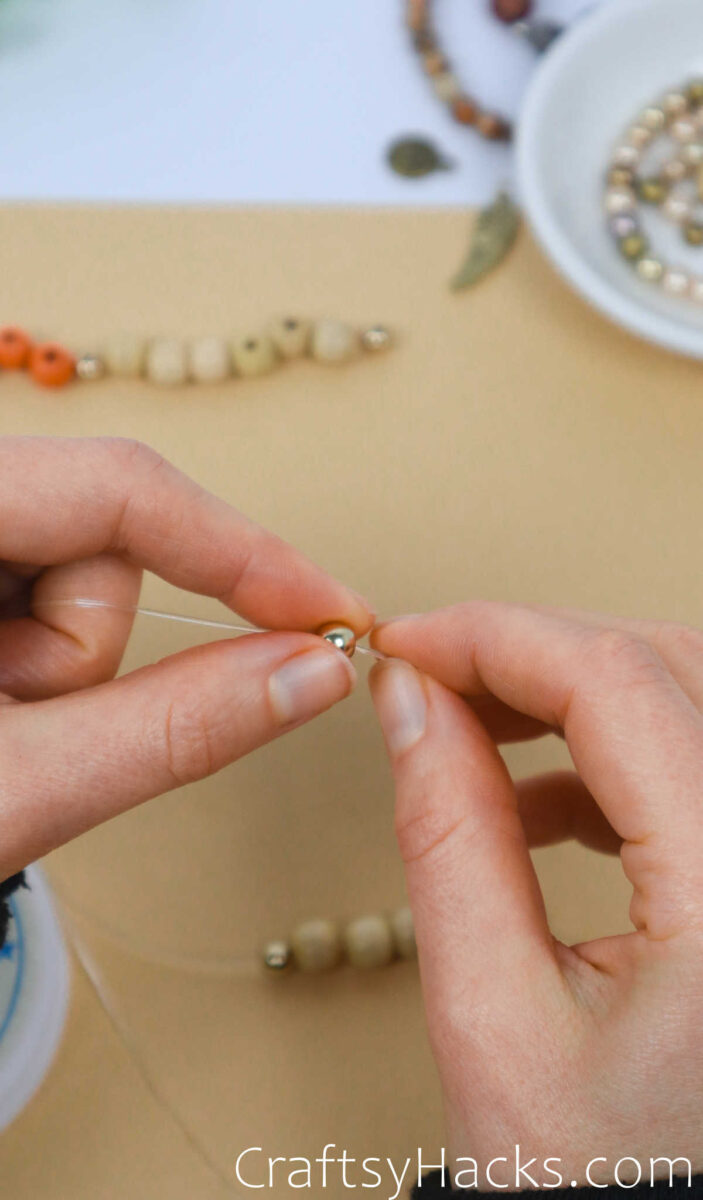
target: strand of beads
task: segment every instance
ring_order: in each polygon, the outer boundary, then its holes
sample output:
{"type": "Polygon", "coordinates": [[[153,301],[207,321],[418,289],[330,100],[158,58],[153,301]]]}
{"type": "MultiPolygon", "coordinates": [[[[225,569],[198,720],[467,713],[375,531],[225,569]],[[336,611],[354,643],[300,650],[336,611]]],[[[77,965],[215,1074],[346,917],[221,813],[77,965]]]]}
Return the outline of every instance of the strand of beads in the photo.
{"type": "Polygon", "coordinates": [[[690,247],[703,247],[703,212],[698,203],[703,201],[703,79],[691,81],[679,90],[672,90],[641,111],[613,152],[606,174],[604,201],[609,231],[622,255],[645,282],[659,285],[670,295],[703,304],[703,278],[680,266],[667,264],[652,248],[642,225],[640,208],[654,208],[667,220],[680,228],[683,242],[690,247]]]}
{"type": "MultiPolygon", "coordinates": [[[[481,136],[492,141],[505,141],[510,139],[512,132],[509,122],[497,114],[482,108],[478,101],[465,91],[441,48],[432,19],[430,0],[407,0],[406,24],[423,69],[430,80],[437,96],[448,108],[454,119],[460,124],[473,127],[481,136]]],[[[510,20],[526,14],[528,7],[524,1],[520,4],[514,0],[514,14],[510,20]]],[[[506,11],[507,0],[501,0],[502,11],[506,11]]]]}
{"type": "Polygon", "coordinates": [[[190,383],[219,383],[235,377],[245,378],[265,375],[284,363],[307,356],[325,364],[343,365],[365,353],[373,354],[386,350],[392,343],[392,335],[384,325],[376,325],[360,330],[345,322],[328,318],[313,321],[296,317],[274,319],[264,331],[230,339],[215,336],[203,337],[190,341],[167,337],[148,339],[134,335],[120,335],[109,338],[101,351],[76,355],[56,342],[37,343],[23,330],[15,326],[0,327],[0,370],[26,370],[35,382],[45,387],[60,388],[75,380],[91,382],[110,376],[125,378],[145,378],[156,385],[175,386],[190,383]]]}
{"type": "Polygon", "coordinates": [[[409,907],[402,907],[387,915],[381,914],[364,915],[343,923],[326,918],[313,919],[302,923],[295,928],[289,939],[274,940],[266,944],[262,953],[263,966],[269,971],[280,972],[293,968],[309,974],[330,971],[346,963],[358,969],[376,969],[390,965],[394,961],[415,959],[417,955],[412,915],[409,907]]]}

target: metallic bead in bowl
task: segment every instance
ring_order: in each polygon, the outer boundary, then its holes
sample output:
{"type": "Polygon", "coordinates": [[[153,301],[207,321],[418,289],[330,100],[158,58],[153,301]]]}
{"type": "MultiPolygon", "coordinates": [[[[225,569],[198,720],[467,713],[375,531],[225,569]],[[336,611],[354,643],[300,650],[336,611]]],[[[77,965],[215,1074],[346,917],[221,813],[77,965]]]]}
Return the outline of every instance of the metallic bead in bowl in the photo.
{"type": "Polygon", "coordinates": [[[77,359],[75,371],[78,378],[84,381],[95,381],[103,378],[106,373],[106,366],[104,360],[99,355],[93,354],[84,354],[77,359]]]}

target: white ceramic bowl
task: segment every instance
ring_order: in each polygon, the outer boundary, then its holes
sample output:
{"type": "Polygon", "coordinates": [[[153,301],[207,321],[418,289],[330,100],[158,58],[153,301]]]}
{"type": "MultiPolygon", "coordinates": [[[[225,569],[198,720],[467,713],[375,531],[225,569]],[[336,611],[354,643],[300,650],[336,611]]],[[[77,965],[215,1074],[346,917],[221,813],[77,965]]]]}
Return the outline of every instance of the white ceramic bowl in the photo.
{"type": "Polygon", "coordinates": [[[6,944],[0,952],[0,1132],[12,1121],[30,1100],[51,1066],[65,1023],[69,998],[69,963],[66,949],[48,886],[40,869],[33,865],[25,872],[30,889],[17,892],[10,899],[12,918],[6,944]]]}
{"type": "MultiPolygon", "coordinates": [[[[665,91],[678,87],[691,76],[703,76],[703,0],[609,0],[580,20],[552,47],[536,72],[527,95],[518,131],[517,154],[519,194],[529,221],[539,242],[560,272],[593,305],[632,332],[671,349],[703,359],[703,306],[670,297],[658,286],[642,282],[632,267],[621,259],[606,227],[603,209],[603,178],[610,152],[639,110],[665,91]]],[[[685,247],[680,233],[655,214],[649,217],[653,248],[668,264],[684,266],[703,277],[703,251],[685,247]]]]}

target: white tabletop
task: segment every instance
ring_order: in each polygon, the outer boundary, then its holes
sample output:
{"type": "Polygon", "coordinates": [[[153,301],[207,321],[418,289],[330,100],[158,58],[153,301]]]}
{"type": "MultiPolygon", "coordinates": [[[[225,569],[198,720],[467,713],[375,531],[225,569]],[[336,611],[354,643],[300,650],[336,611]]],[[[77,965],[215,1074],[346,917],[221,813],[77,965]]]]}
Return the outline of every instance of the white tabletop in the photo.
{"type": "MultiPolygon", "coordinates": [[[[484,144],[475,134],[454,124],[423,78],[403,25],[404,0],[148,0],[2,0],[0,7],[0,143],[3,147],[0,193],[4,199],[159,201],[448,204],[479,202],[510,175],[510,150],[484,144]],[[384,149],[396,136],[413,132],[429,135],[457,167],[417,182],[397,178],[384,163],[384,149]]],[[[484,102],[513,115],[538,57],[516,34],[487,15],[487,0],[436,0],[437,27],[460,76],[484,102]]],[[[538,15],[571,19],[588,0],[537,0],[538,15]]]]}

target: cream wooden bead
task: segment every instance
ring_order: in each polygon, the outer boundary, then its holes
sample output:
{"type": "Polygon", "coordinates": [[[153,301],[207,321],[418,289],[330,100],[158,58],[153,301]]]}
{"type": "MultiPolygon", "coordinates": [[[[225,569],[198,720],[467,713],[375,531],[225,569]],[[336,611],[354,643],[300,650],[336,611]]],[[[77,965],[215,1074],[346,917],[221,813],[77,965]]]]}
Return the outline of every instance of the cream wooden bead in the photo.
{"type": "Polygon", "coordinates": [[[365,969],[379,968],[388,965],[394,957],[394,943],[392,931],[388,921],[383,915],[369,915],[354,919],[344,929],[344,946],[348,962],[355,967],[365,969]]]}
{"type": "Polygon", "coordinates": [[[275,367],[277,359],[274,343],[267,334],[253,334],[241,338],[235,339],[231,346],[232,359],[236,373],[246,377],[258,376],[268,373],[275,367]]]}
{"type": "Polygon", "coordinates": [[[119,334],[110,338],[104,347],[103,356],[107,370],[111,374],[123,377],[138,377],[144,372],[147,344],[145,339],[129,334],[119,334]]]}
{"type": "Polygon", "coordinates": [[[307,921],[301,924],[294,930],[291,940],[291,946],[295,963],[301,971],[310,972],[330,970],[339,963],[342,951],[340,932],[336,922],[321,918],[307,921]]]}
{"type": "Polygon", "coordinates": [[[312,326],[310,321],[294,317],[276,319],[271,322],[267,332],[281,358],[288,360],[297,359],[305,354],[309,345],[312,326]]]}
{"type": "Polygon", "coordinates": [[[403,907],[393,912],[390,919],[396,953],[402,959],[410,960],[417,958],[417,950],[412,912],[409,907],[403,907]]]}
{"type": "Polygon", "coordinates": [[[186,382],[188,378],[188,359],[185,345],[181,340],[174,338],[157,338],[149,344],[146,357],[146,374],[150,381],[159,385],[170,386],[180,385],[186,382]]]}
{"type": "Polygon", "coordinates": [[[198,383],[213,383],[222,381],[228,378],[232,372],[231,356],[228,343],[225,339],[214,336],[198,338],[189,345],[188,355],[190,376],[198,383]]]}
{"type": "Polygon", "coordinates": [[[454,100],[458,99],[463,93],[462,85],[458,79],[452,72],[444,71],[433,77],[432,82],[435,92],[439,99],[447,103],[451,103],[454,100]]]}
{"type": "Polygon", "coordinates": [[[315,323],[312,336],[311,352],[314,358],[321,362],[332,364],[341,364],[347,362],[356,357],[360,350],[359,332],[347,324],[337,320],[329,319],[324,319],[315,323]]]}

